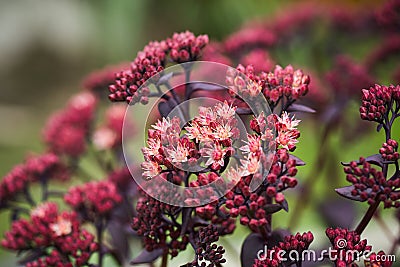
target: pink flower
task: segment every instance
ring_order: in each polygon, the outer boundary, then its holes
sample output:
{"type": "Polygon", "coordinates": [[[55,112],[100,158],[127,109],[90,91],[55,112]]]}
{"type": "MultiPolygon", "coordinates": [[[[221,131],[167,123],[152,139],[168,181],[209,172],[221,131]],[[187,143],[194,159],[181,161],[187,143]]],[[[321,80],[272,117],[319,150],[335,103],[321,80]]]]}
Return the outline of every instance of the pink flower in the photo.
{"type": "Polygon", "coordinates": [[[255,155],[259,155],[259,152],[260,154],[262,150],[261,145],[261,139],[259,136],[253,135],[248,134],[248,142],[244,141],[248,144],[242,147],[239,149],[248,154],[255,155]]]}
{"type": "Polygon", "coordinates": [[[97,129],[94,133],[92,140],[95,147],[100,150],[104,150],[112,148],[115,144],[117,139],[117,137],[116,133],[111,130],[111,129],[104,127],[97,129]]]}
{"type": "Polygon", "coordinates": [[[160,149],[162,148],[160,139],[156,138],[148,138],[147,143],[147,147],[143,148],[142,151],[145,157],[155,156],[159,154],[160,154],[160,149]]]}
{"type": "Polygon", "coordinates": [[[189,148],[184,145],[180,142],[178,142],[176,146],[172,145],[173,146],[169,146],[173,148],[166,148],[166,153],[169,161],[176,163],[183,163],[188,161],[189,152],[189,148]]]}
{"type": "Polygon", "coordinates": [[[149,179],[150,179],[156,176],[161,173],[161,168],[157,162],[151,161],[144,161],[141,165],[143,172],[142,174],[144,178],[149,179]]]}
{"type": "Polygon", "coordinates": [[[242,168],[244,169],[243,176],[248,176],[246,175],[254,174],[258,171],[261,165],[260,163],[260,159],[259,158],[251,154],[247,156],[245,160],[241,160],[242,168]]]}
{"type": "Polygon", "coordinates": [[[291,151],[295,148],[296,143],[298,142],[297,138],[299,137],[300,133],[296,128],[301,120],[295,120],[294,117],[295,116],[291,117],[285,112],[284,112],[281,117],[276,116],[277,121],[276,124],[276,128],[278,135],[278,136],[276,140],[278,145],[281,145],[282,147],[291,151]]]}
{"type": "Polygon", "coordinates": [[[50,224],[50,228],[54,233],[57,236],[62,236],[70,234],[72,230],[72,223],[70,220],[62,218],[63,217],[58,216],[56,222],[52,224],[50,224]]]}
{"type": "Polygon", "coordinates": [[[226,149],[222,148],[222,146],[218,144],[212,143],[201,149],[200,152],[203,157],[208,158],[208,159],[205,164],[207,166],[214,164],[217,165],[222,166],[220,167],[224,166],[224,157],[226,153],[226,149]]]}

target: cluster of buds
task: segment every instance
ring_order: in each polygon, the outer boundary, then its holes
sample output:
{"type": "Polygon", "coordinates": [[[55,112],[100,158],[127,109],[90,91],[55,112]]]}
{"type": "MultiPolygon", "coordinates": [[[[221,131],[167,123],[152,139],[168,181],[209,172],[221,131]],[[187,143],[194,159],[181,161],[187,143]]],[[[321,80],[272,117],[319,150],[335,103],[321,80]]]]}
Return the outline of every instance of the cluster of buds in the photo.
{"type": "Polygon", "coordinates": [[[192,32],[186,31],[187,32],[177,33],[173,34],[172,38],[167,38],[166,42],[170,50],[170,54],[171,60],[177,63],[182,63],[199,59],[202,49],[208,44],[209,40],[207,35],[200,35],[196,37],[192,32]]]}
{"type": "Polygon", "coordinates": [[[59,213],[56,203],[45,202],[32,211],[29,219],[20,219],[12,223],[11,230],[5,233],[5,237],[1,243],[3,247],[13,250],[38,251],[40,252],[37,257],[33,257],[25,266],[74,266],[83,266],[87,264],[92,254],[97,251],[98,246],[94,241],[94,236],[82,228],[76,214],[72,212],[65,212],[59,213]]]}
{"type": "Polygon", "coordinates": [[[136,207],[137,215],[133,218],[132,227],[139,236],[143,236],[144,247],[148,251],[152,251],[158,249],[162,249],[167,252],[173,257],[177,256],[178,252],[181,250],[185,250],[188,243],[189,243],[189,239],[188,235],[181,236],[181,226],[177,223],[175,217],[172,222],[168,217],[175,213],[177,208],[158,201],[147,195],[145,195],[139,199],[136,207]]]}
{"type": "Polygon", "coordinates": [[[143,104],[148,104],[150,91],[148,87],[142,86],[149,79],[153,77],[159,78],[156,74],[164,70],[168,60],[168,56],[173,62],[181,63],[196,60],[199,58],[203,49],[208,43],[208,36],[204,35],[196,36],[192,33],[187,31],[182,33],[175,33],[172,37],[160,42],[151,42],[145,47],[143,51],[140,51],[135,59],[131,64],[130,68],[119,72],[115,74],[115,82],[109,86],[109,99],[112,101],[126,101],[127,103],[134,104],[139,102],[143,104]]]}
{"type": "Polygon", "coordinates": [[[266,193],[269,197],[273,197],[277,203],[281,203],[285,200],[284,196],[281,192],[287,189],[296,187],[298,182],[295,176],[297,173],[296,160],[290,158],[288,151],[285,149],[279,149],[274,156],[273,163],[270,172],[267,176],[266,181],[267,182],[266,193]]]}
{"type": "Polygon", "coordinates": [[[60,157],[55,154],[50,152],[42,155],[34,156],[29,157],[26,162],[24,166],[27,174],[28,174],[30,181],[34,182],[38,181],[42,182],[49,179],[49,178],[53,178],[59,180],[64,181],[70,178],[69,172],[66,165],[61,161],[60,157]]]}
{"type": "Polygon", "coordinates": [[[311,243],[313,242],[314,238],[313,234],[309,231],[302,234],[298,233],[294,235],[285,236],[284,240],[277,245],[273,247],[270,251],[266,251],[267,255],[262,255],[262,258],[256,259],[252,267],[278,267],[284,260],[281,255],[287,256],[285,255],[299,255],[299,257],[295,263],[301,265],[301,260],[302,262],[301,256],[303,251],[308,249],[311,243]],[[292,254],[294,250],[297,254],[292,254]]]}
{"type": "Polygon", "coordinates": [[[362,89],[362,104],[360,108],[360,113],[361,119],[365,120],[374,121],[382,123],[385,117],[387,112],[391,110],[394,100],[396,103],[400,102],[400,85],[395,86],[393,85],[388,86],[380,85],[376,84],[368,89],[362,89]]]}
{"type": "Polygon", "coordinates": [[[309,76],[304,74],[301,70],[294,70],[291,64],[284,68],[278,65],[275,68],[272,72],[263,72],[256,74],[252,65],[246,67],[239,65],[236,70],[242,73],[253,82],[251,83],[245,82],[245,78],[235,72],[229,72],[227,75],[227,82],[231,95],[235,96],[239,96],[246,99],[250,97],[250,99],[256,97],[261,93],[265,96],[272,108],[274,108],[282,97],[286,97],[291,101],[296,100],[308,93],[310,80],[309,76]]]}
{"type": "Polygon", "coordinates": [[[375,203],[377,197],[384,202],[385,208],[396,207],[400,207],[400,193],[398,189],[400,188],[400,177],[387,180],[382,172],[375,169],[365,159],[361,157],[359,162],[353,161],[347,166],[344,169],[347,181],[353,184],[354,188],[350,193],[354,196],[358,196],[363,201],[367,201],[371,205],[375,203]]]}
{"type": "Polygon", "coordinates": [[[104,68],[93,72],[86,76],[82,83],[84,88],[93,92],[94,92],[100,96],[103,96],[104,94],[107,90],[109,85],[111,85],[115,80],[115,73],[119,72],[122,69],[129,67],[129,63],[123,63],[117,65],[107,66],[104,68]]]}
{"type": "Polygon", "coordinates": [[[310,244],[313,242],[314,238],[313,234],[309,231],[302,234],[298,233],[295,235],[286,236],[283,242],[280,242],[278,246],[282,249],[289,252],[293,250],[300,252],[301,252],[309,248],[310,244]]]}
{"type": "Polygon", "coordinates": [[[367,252],[371,251],[371,246],[367,245],[367,239],[361,240],[360,235],[354,231],[350,231],[346,229],[338,228],[326,228],[326,234],[330,241],[332,245],[333,251],[334,249],[336,255],[330,255],[337,259],[335,262],[337,267],[345,267],[350,265],[355,259],[354,257],[357,256],[353,253],[348,253],[348,251],[357,251],[361,253],[367,252]]]}
{"type": "Polygon", "coordinates": [[[28,185],[29,181],[29,177],[27,173],[23,164],[21,164],[16,166],[7,174],[2,178],[0,185],[0,207],[5,207],[8,201],[16,198],[19,193],[24,192],[28,185]]]}
{"type": "Polygon", "coordinates": [[[143,51],[140,51],[135,59],[131,64],[130,68],[122,71],[115,74],[115,82],[109,86],[109,92],[110,90],[109,99],[112,101],[125,101],[133,104],[139,102],[143,104],[147,104],[150,91],[147,87],[142,88],[142,85],[149,79],[164,69],[166,61],[166,54],[168,50],[168,47],[165,41],[160,42],[151,42],[145,47],[143,51]]]}
{"type": "Polygon", "coordinates": [[[200,267],[204,266],[215,267],[220,266],[227,261],[222,257],[226,250],[221,246],[216,245],[218,244],[212,244],[219,240],[219,233],[217,227],[212,225],[210,225],[201,228],[198,233],[198,236],[195,243],[195,248],[196,257],[193,261],[181,267],[200,267]]]}
{"type": "MultiPolygon", "coordinates": [[[[235,218],[241,215],[240,224],[249,226],[252,231],[262,233],[268,228],[269,224],[267,216],[279,210],[286,199],[282,191],[290,188],[294,188],[297,184],[297,179],[293,177],[297,172],[295,159],[290,159],[287,149],[279,149],[277,153],[273,157],[271,170],[266,179],[262,183],[257,193],[251,193],[250,186],[252,179],[259,179],[260,174],[242,176],[233,189],[225,195],[226,199],[225,208],[229,211],[229,215],[235,218]],[[276,204],[269,203],[268,199],[275,199],[276,204]]],[[[229,175],[233,175],[233,170],[230,170],[229,175]]]]}
{"type": "Polygon", "coordinates": [[[226,196],[227,199],[225,205],[229,212],[230,216],[235,218],[241,215],[240,223],[249,227],[252,231],[257,232],[263,231],[269,224],[267,220],[267,213],[266,209],[267,205],[267,200],[264,196],[260,196],[254,193],[250,194],[249,187],[242,182],[238,183],[236,192],[230,191],[226,196]]]}
{"type": "Polygon", "coordinates": [[[67,168],[57,155],[50,153],[36,156],[30,156],[25,163],[16,166],[7,174],[5,176],[0,183],[0,207],[5,206],[8,200],[15,199],[19,193],[26,193],[25,190],[30,183],[37,182],[46,182],[50,179],[54,179],[64,181],[71,177],[67,168]]]}
{"type": "Polygon", "coordinates": [[[382,156],[383,159],[387,161],[397,161],[399,158],[398,146],[398,142],[392,139],[389,139],[387,142],[383,143],[382,148],[380,148],[379,152],[382,156]]]}
{"type": "Polygon", "coordinates": [[[57,154],[66,155],[72,157],[77,157],[83,154],[86,148],[86,137],[88,136],[93,118],[97,100],[94,94],[90,92],[84,92],[76,95],[70,100],[67,107],[50,118],[44,130],[44,138],[50,150],[57,154]]]}
{"type": "Polygon", "coordinates": [[[93,216],[104,216],[109,215],[116,206],[122,201],[122,197],[118,192],[116,187],[113,182],[107,181],[98,181],[94,182],[91,182],[73,187],[72,186],[64,197],[64,201],[69,205],[76,211],[83,215],[84,219],[91,221],[95,221],[94,220],[93,216]]]}

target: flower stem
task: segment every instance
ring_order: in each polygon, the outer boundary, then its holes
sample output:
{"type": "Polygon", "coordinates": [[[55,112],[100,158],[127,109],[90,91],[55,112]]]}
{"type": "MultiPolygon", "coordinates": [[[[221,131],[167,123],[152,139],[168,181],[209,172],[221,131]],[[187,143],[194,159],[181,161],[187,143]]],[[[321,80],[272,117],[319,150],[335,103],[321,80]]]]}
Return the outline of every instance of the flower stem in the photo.
{"type": "Polygon", "coordinates": [[[357,234],[361,235],[365,229],[368,224],[371,220],[375,213],[375,212],[379,206],[380,202],[380,201],[376,199],[375,203],[372,205],[371,205],[362,219],[355,230],[357,234]]]}
{"type": "MultiPolygon", "coordinates": [[[[374,205],[370,205],[370,206],[366,213],[358,225],[355,230],[357,234],[361,235],[371,220],[375,213],[378,208],[381,201],[379,200],[380,195],[378,194],[375,199],[374,205]]],[[[389,111],[387,111],[383,125],[385,132],[386,141],[387,141],[392,138],[391,137],[391,129],[393,121],[389,119],[389,111]]],[[[388,169],[388,164],[384,164],[382,168],[383,176],[384,174],[385,179],[387,179],[388,169]]]]}
{"type": "Polygon", "coordinates": [[[160,267],[167,267],[168,263],[168,251],[166,251],[163,253],[161,265],[160,267]]]}
{"type": "Polygon", "coordinates": [[[103,266],[103,255],[104,257],[103,250],[103,246],[102,242],[103,236],[103,223],[102,221],[96,224],[96,229],[99,246],[99,251],[98,266],[101,267],[103,266]]]}

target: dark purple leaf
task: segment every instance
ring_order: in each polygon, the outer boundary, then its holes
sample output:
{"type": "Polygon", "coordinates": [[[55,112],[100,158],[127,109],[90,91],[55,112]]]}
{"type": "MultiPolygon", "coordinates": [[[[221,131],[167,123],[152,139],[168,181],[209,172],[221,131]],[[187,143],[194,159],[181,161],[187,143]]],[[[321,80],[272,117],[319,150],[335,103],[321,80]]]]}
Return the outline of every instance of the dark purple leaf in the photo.
{"type": "Polygon", "coordinates": [[[271,214],[275,213],[279,211],[283,208],[282,205],[278,204],[269,204],[265,206],[264,207],[264,208],[267,214],[271,214]]]}
{"type": "Polygon", "coordinates": [[[273,231],[267,242],[269,247],[273,247],[278,245],[279,243],[283,241],[285,236],[287,236],[291,235],[291,232],[287,229],[277,229],[273,231]]]}
{"type": "Polygon", "coordinates": [[[290,159],[294,159],[296,162],[296,166],[303,166],[307,164],[304,162],[304,161],[297,157],[291,154],[289,155],[290,159]]]}
{"type": "Polygon", "coordinates": [[[241,266],[244,267],[248,267],[252,266],[254,262],[257,257],[259,251],[262,250],[264,251],[264,246],[266,246],[266,241],[260,234],[252,233],[245,240],[242,245],[241,254],[240,256],[241,260],[241,266]]]}
{"type": "Polygon", "coordinates": [[[353,194],[351,193],[354,188],[354,186],[352,185],[350,186],[348,186],[336,189],[335,190],[338,194],[348,199],[356,201],[364,202],[366,200],[362,200],[359,195],[355,196],[351,195],[353,194]]]}
{"type": "MultiPolygon", "coordinates": [[[[376,154],[369,156],[366,158],[365,159],[368,163],[373,164],[378,166],[383,167],[384,163],[384,159],[382,158],[381,154],[376,154]]],[[[344,166],[348,166],[351,164],[349,163],[342,162],[340,163],[344,166]]],[[[360,161],[358,160],[355,161],[357,162],[355,163],[360,164],[360,161]]]]}
{"type": "Polygon", "coordinates": [[[161,249],[157,249],[150,252],[145,249],[144,249],[138,256],[129,263],[132,265],[134,265],[146,263],[150,263],[154,261],[158,258],[163,254],[163,250],[161,249]]]}
{"type": "Polygon", "coordinates": [[[281,204],[280,202],[281,207],[287,212],[289,212],[289,208],[287,200],[285,199],[281,204]]]}
{"type": "Polygon", "coordinates": [[[321,215],[326,222],[327,226],[335,228],[337,227],[349,229],[354,225],[356,211],[355,207],[355,203],[351,201],[348,201],[342,198],[337,198],[333,199],[329,199],[325,201],[319,205],[319,210],[321,215]]]}
{"type": "Polygon", "coordinates": [[[305,105],[299,104],[293,104],[289,106],[287,110],[289,112],[299,112],[310,113],[314,113],[317,112],[313,109],[305,105]]]}
{"type": "Polygon", "coordinates": [[[379,131],[383,128],[383,124],[381,123],[379,124],[378,125],[376,131],[379,132],[381,132],[379,131]]]}
{"type": "Polygon", "coordinates": [[[108,227],[108,231],[111,237],[111,242],[113,249],[111,252],[116,261],[121,265],[125,263],[129,256],[129,245],[128,236],[124,230],[124,226],[121,222],[114,220],[113,220],[109,222],[108,227]]]}
{"type": "Polygon", "coordinates": [[[260,234],[253,233],[248,236],[243,243],[240,256],[241,260],[241,267],[248,267],[252,266],[259,253],[264,253],[266,248],[270,249],[279,244],[279,242],[283,241],[284,237],[291,234],[288,230],[282,229],[277,229],[272,232],[268,239],[264,239],[260,234]]]}

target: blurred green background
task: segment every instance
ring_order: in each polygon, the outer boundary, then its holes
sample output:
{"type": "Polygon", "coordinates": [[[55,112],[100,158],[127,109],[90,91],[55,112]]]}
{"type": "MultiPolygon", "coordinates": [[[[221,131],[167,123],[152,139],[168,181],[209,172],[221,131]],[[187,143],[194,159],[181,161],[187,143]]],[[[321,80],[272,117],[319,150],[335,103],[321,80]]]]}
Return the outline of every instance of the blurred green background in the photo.
{"type": "MultiPolygon", "coordinates": [[[[158,1],[154,0],[38,0],[34,1],[10,0],[1,0],[0,6],[0,176],[4,175],[16,164],[22,161],[29,151],[40,152],[43,148],[41,141],[41,131],[46,119],[53,111],[62,107],[70,96],[81,89],[82,79],[90,72],[108,65],[132,60],[140,49],[151,40],[163,39],[178,31],[190,30],[197,34],[208,34],[211,40],[221,40],[236,30],[246,21],[267,17],[276,12],[289,8],[290,1],[271,0],[267,1],[215,0],[158,1]]],[[[339,138],[332,138],[330,145],[332,149],[341,154],[335,166],[340,170],[340,162],[355,159],[362,155],[368,155],[376,152],[383,140],[383,134],[375,134],[373,128],[365,128],[372,133],[365,135],[353,144],[344,146],[340,142],[339,138]]],[[[313,230],[317,239],[317,244],[323,242],[325,226],[315,208],[319,201],[328,194],[334,195],[332,186],[327,186],[332,172],[328,170],[323,173],[325,179],[320,179],[315,197],[315,205],[309,208],[298,225],[297,231],[313,230]]],[[[317,136],[322,132],[319,124],[306,121],[301,128],[302,134],[296,155],[307,161],[307,166],[299,168],[299,177],[305,176],[312,170],[318,148],[317,136]]],[[[281,64],[294,63],[298,68],[308,64],[307,57],[314,51],[305,43],[297,43],[293,51],[284,56],[280,55],[281,64]]],[[[389,245],[382,236],[384,234],[377,224],[371,224],[365,234],[376,249],[387,249],[389,245]]],[[[240,251],[237,245],[245,238],[243,230],[225,240],[233,243],[230,252],[230,262],[237,262],[238,256],[234,251],[240,251]]],[[[348,45],[348,51],[352,51],[355,58],[363,58],[363,51],[374,45],[374,41],[356,46],[348,45]]],[[[13,266],[14,258],[0,248],[0,266],[13,266]]],[[[281,212],[274,220],[274,226],[287,227],[289,215],[281,212]]],[[[8,227],[8,216],[3,214],[0,218],[0,234],[8,227]]],[[[392,217],[389,213],[386,222],[394,233],[399,233],[392,217]]],[[[357,119],[358,104],[349,106],[349,115],[357,119]]],[[[361,204],[357,222],[368,206],[361,204]]],[[[368,1],[351,1],[356,5],[366,5],[368,1]]],[[[346,184],[343,174],[342,185],[346,184]]],[[[400,134],[397,128],[397,139],[400,134]]]]}

